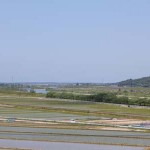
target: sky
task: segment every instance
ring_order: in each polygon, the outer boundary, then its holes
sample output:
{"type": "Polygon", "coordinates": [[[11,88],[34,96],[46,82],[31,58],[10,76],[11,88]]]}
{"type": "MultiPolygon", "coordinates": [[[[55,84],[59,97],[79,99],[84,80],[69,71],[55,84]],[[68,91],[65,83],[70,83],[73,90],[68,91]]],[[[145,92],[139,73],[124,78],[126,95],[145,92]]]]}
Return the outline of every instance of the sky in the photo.
{"type": "Polygon", "coordinates": [[[133,79],[146,76],[150,76],[150,1],[148,0],[68,0],[0,0],[0,82],[12,82],[12,77],[15,82],[88,82],[101,83],[116,82],[131,78],[133,79]]]}

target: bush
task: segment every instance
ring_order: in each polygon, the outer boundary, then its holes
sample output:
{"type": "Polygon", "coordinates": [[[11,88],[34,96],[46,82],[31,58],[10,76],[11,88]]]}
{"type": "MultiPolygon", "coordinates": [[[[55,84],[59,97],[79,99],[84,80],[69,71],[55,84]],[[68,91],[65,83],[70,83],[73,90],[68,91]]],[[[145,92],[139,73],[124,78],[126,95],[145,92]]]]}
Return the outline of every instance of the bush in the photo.
{"type": "Polygon", "coordinates": [[[47,93],[46,97],[53,98],[68,99],[79,100],[83,100],[97,102],[113,103],[122,104],[128,104],[129,102],[127,97],[123,97],[119,98],[115,95],[117,94],[111,93],[101,93],[89,95],[82,95],[70,93],[61,92],[63,93],[55,92],[50,92],[48,93],[47,93]]]}

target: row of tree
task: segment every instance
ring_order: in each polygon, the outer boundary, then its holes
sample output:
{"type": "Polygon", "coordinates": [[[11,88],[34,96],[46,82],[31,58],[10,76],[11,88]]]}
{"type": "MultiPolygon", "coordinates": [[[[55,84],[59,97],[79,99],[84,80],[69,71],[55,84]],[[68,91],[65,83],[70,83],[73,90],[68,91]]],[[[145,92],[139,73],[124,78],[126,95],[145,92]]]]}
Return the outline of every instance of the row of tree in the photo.
{"type": "Polygon", "coordinates": [[[67,99],[78,100],[82,100],[96,102],[112,103],[119,104],[135,105],[144,106],[150,106],[150,100],[146,99],[147,98],[143,99],[139,99],[135,100],[130,99],[127,97],[119,97],[114,93],[99,93],[90,95],[76,94],[64,92],[58,92],[50,91],[52,92],[48,92],[46,96],[48,98],[52,98],[67,99]]]}

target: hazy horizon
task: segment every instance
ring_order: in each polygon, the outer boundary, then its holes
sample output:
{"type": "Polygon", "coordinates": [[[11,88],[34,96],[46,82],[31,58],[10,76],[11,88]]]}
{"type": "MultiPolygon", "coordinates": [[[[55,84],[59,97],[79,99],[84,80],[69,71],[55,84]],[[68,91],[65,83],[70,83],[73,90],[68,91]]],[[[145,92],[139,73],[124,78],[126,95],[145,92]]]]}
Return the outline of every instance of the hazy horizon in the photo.
{"type": "Polygon", "coordinates": [[[0,0],[0,66],[1,70],[0,75],[0,82],[12,82],[12,76],[14,82],[51,82],[98,83],[110,83],[117,82],[131,78],[134,79],[149,76],[150,74],[150,58],[149,60],[150,52],[150,18],[150,1],[146,0],[121,0],[93,0],[72,1],[66,0],[43,0],[45,1],[37,0],[12,0],[0,0]]]}
{"type": "Polygon", "coordinates": [[[55,81],[34,81],[36,82],[32,81],[14,81],[14,79],[10,81],[6,81],[2,82],[0,80],[0,83],[3,83],[6,84],[4,83],[9,84],[23,84],[21,83],[26,84],[32,83],[31,84],[33,83],[34,84],[38,83],[39,85],[40,83],[43,84],[49,83],[54,84],[77,84],[77,83],[81,84],[79,83],[84,84],[112,84],[128,80],[132,79],[132,80],[148,77],[150,77],[150,76],[146,76],[144,77],[134,78],[130,78],[126,79],[113,82],[74,82],[76,81],[72,82],[68,82],[70,81],[66,82],[60,81],[61,82],[55,81]]]}

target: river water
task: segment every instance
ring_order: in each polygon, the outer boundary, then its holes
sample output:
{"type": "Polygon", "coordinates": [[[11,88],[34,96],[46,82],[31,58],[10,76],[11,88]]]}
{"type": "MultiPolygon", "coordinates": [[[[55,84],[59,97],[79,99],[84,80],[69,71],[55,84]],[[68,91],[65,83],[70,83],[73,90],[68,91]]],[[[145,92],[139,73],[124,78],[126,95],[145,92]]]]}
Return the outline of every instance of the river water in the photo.
{"type": "MultiPolygon", "coordinates": [[[[32,89],[36,92],[35,93],[43,94],[47,94],[49,92],[45,90],[47,89],[32,89]]],[[[31,88],[25,88],[26,91],[30,92],[31,88]]]]}
{"type": "Polygon", "coordinates": [[[25,149],[42,150],[142,150],[145,148],[139,147],[135,147],[123,146],[119,146],[103,145],[87,144],[70,143],[53,142],[48,142],[34,141],[18,140],[12,140],[0,139],[0,148],[14,148],[25,149]]]}
{"type": "Polygon", "coordinates": [[[47,89],[34,89],[34,90],[36,93],[47,94],[49,92],[45,90],[47,89]]]}

